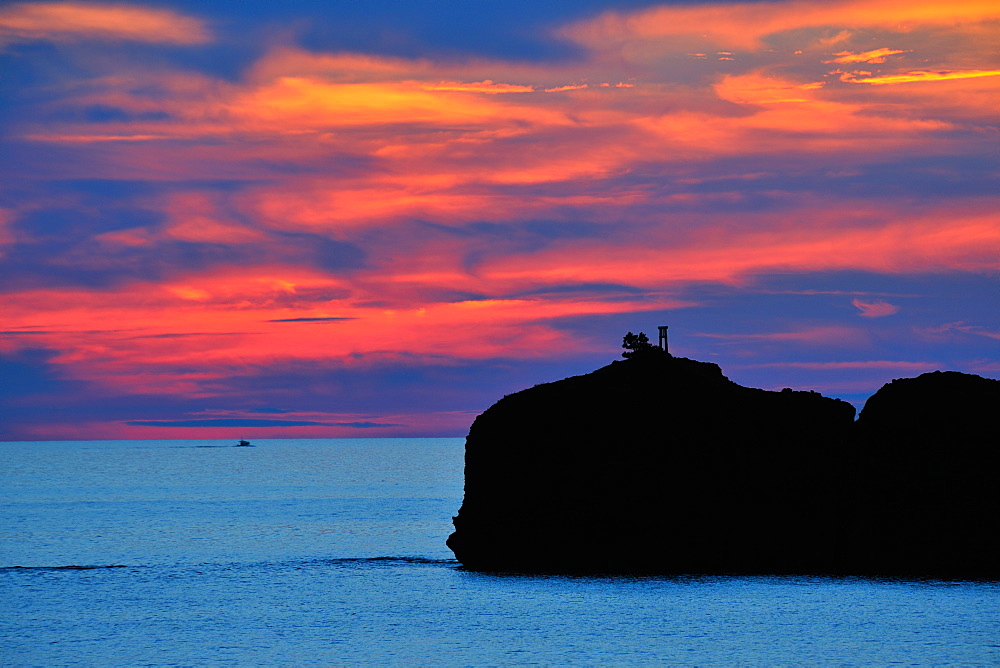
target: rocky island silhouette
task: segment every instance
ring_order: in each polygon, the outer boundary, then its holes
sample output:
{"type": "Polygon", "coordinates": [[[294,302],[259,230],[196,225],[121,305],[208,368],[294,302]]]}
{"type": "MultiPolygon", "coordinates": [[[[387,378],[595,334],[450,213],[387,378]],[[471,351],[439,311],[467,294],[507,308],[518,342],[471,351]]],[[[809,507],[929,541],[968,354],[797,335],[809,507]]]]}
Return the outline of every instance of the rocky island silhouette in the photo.
{"type": "Polygon", "coordinates": [[[724,376],[718,365],[677,357],[629,332],[624,359],[585,375],[536,386],[504,397],[475,419],[466,442],[465,496],[447,543],[465,568],[482,571],[640,574],[815,574],[1000,579],[1000,494],[997,483],[1000,441],[1000,381],[964,373],[939,371],[888,383],[868,400],[856,421],[853,405],[809,391],[768,391],[740,386],[724,376]]]}

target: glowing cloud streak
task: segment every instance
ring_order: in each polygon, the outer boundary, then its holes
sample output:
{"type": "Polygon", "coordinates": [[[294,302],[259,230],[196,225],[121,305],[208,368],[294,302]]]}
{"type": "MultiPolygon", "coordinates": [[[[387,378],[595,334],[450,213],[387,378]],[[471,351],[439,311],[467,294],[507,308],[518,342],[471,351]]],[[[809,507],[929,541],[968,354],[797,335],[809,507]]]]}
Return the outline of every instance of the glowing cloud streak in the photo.
{"type": "Polygon", "coordinates": [[[842,81],[859,84],[886,85],[940,81],[986,77],[1000,76],[1000,70],[929,71],[925,70],[916,70],[900,74],[877,76],[865,76],[854,73],[846,73],[840,77],[842,81]]]}
{"type": "Polygon", "coordinates": [[[844,64],[851,63],[869,63],[876,64],[885,62],[887,56],[907,53],[907,51],[901,50],[894,50],[885,48],[878,49],[861,53],[853,53],[845,51],[834,54],[837,58],[823,62],[828,63],[840,63],[844,64]]]}
{"type": "Polygon", "coordinates": [[[115,4],[71,2],[31,3],[24,2],[11,4],[0,10],[0,42],[13,39],[72,40],[124,40],[195,45],[210,41],[212,36],[203,21],[163,9],[115,4]]]}

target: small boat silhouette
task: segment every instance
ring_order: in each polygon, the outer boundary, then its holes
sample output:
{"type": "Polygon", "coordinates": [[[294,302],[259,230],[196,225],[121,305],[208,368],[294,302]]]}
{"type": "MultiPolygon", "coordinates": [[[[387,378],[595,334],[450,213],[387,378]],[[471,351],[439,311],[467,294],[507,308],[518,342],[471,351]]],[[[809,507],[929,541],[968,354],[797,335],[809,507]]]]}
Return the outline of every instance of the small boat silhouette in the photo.
{"type": "Polygon", "coordinates": [[[247,440],[243,439],[239,440],[239,441],[235,447],[253,447],[251,443],[247,440]]]}

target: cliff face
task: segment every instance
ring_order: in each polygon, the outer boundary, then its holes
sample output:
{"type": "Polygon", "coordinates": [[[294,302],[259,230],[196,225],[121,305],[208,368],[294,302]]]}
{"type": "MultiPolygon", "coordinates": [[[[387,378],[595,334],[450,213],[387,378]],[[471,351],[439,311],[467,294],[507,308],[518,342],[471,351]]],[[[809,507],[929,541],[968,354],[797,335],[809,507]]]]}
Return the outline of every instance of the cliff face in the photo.
{"type": "Polygon", "coordinates": [[[897,379],[884,386],[866,402],[857,422],[852,443],[859,465],[852,490],[859,501],[856,514],[857,544],[867,548],[859,562],[870,571],[951,577],[1000,578],[1000,488],[997,478],[1000,473],[1000,381],[963,373],[938,371],[907,379],[897,379]]]}
{"type": "Polygon", "coordinates": [[[898,463],[898,454],[877,444],[886,428],[900,434],[894,399],[878,399],[856,424],[852,405],[811,392],[771,392],[739,386],[724,377],[717,365],[655,354],[613,363],[588,375],[539,386],[505,397],[477,418],[466,441],[466,495],[448,543],[464,566],[481,571],[716,573],[728,572],[801,573],[891,572],[867,550],[875,540],[888,543],[879,527],[901,515],[884,509],[894,487],[885,477],[898,463]],[[873,504],[880,504],[883,514],[873,513],[873,504]]]}

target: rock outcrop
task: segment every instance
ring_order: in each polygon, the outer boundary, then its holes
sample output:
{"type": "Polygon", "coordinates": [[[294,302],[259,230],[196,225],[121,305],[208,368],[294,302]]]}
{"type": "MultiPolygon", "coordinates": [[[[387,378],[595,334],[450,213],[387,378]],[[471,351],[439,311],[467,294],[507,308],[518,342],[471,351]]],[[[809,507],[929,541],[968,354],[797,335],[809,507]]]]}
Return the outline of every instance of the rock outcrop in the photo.
{"type": "Polygon", "coordinates": [[[856,469],[849,490],[855,497],[852,539],[859,548],[854,560],[864,572],[960,578],[1000,578],[1000,381],[969,374],[936,371],[913,378],[893,380],[868,399],[856,423],[850,446],[856,469]]]}
{"type": "Polygon", "coordinates": [[[465,498],[448,543],[465,568],[492,571],[642,573],[823,573],[991,577],[998,574],[998,526],[995,483],[985,484],[996,473],[998,382],[962,374],[931,374],[888,385],[870,400],[856,423],[852,405],[811,392],[773,392],[743,387],[727,379],[717,365],[672,357],[657,350],[580,376],[538,386],[503,398],[476,419],[467,438],[465,498]]]}

